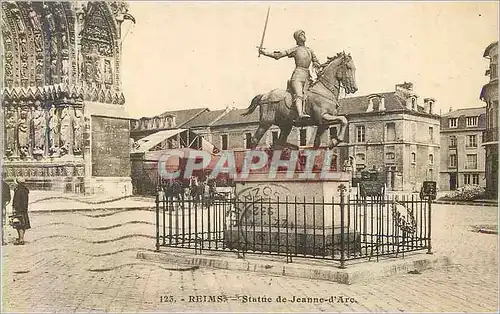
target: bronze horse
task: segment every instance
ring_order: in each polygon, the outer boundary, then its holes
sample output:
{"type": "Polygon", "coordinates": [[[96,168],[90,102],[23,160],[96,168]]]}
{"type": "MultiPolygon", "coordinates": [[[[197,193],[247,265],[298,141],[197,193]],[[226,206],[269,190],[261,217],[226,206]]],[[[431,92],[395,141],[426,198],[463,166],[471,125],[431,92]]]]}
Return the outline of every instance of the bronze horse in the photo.
{"type": "MultiPolygon", "coordinates": [[[[306,97],[304,106],[305,110],[312,118],[308,121],[303,121],[310,125],[317,125],[317,130],[314,142],[315,149],[320,146],[322,134],[326,131],[331,124],[340,123],[340,128],[336,137],[332,138],[329,148],[335,147],[343,140],[348,121],[345,117],[337,115],[338,101],[340,89],[342,86],[347,94],[355,93],[357,89],[355,78],[355,67],[351,56],[343,52],[330,59],[321,67],[322,69],[317,76],[317,80],[305,93],[306,97]]],[[[260,124],[252,139],[251,148],[255,148],[258,144],[262,137],[272,125],[276,125],[280,128],[280,132],[277,144],[285,145],[298,114],[292,103],[292,96],[289,92],[282,89],[275,89],[265,94],[259,94],[253,98],[250,105],[242,115],[249,115],[258,107],[260,107],[260,124]]]]}

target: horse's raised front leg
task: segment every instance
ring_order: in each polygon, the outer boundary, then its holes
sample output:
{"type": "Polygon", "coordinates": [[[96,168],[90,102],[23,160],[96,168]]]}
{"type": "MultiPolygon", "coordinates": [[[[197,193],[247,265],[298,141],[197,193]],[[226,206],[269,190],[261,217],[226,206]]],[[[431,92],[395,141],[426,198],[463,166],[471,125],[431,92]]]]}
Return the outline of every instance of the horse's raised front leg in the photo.
{"type": "Polygon", "coordinates": [[[340,129],[338,132],[337,136],[331,139],[330,148],[333,148],[337,146],[343,140],[347,126],[348,122],[346,117],[342,116],[335,116],[327,113],[323,115],[323,119],[327,121],[332,124],[334,123],[332,122],[339,122],[340,124],[340,129]]]}

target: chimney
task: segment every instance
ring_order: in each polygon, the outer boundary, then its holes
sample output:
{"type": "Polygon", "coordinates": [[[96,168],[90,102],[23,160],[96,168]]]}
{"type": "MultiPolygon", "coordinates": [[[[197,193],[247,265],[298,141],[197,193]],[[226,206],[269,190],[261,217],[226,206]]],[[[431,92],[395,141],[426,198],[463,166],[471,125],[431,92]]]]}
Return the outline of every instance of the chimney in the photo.
{"type": "Polygon", "coordinates": [[[403,99],[405,99],[410,95],[412,94],[413,88],[413,83],[404,81],[404,83],[395,85],[395,89],[396,95],[403,99]]]}
{"type": "Polygon", "coordinates": [[[431,98],[425,98],[424,101],[424,110],[426,113],[433,114],[434,108],[435,99],[431,98]]]}

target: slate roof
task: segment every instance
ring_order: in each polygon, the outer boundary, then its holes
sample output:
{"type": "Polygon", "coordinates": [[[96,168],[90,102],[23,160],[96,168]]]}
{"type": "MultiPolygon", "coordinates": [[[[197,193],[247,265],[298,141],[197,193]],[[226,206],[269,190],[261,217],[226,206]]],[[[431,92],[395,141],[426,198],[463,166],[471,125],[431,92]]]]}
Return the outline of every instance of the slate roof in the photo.
{"type": "Polygon", "coordinates": [[[166,111],[159,115],[161,117],[172,115],[176,117],[176,127],[184,127],[184,124],[193,119],[203,112],[210,110],[207,108],[195,108],[193,109],[189,109],[170,111],[166,111]]]}
{"type": "Polygon", "coordinates": [[[221,110],[205,111],[201,113],[194,118],[186,122],[182,127],[184,128],[203,127],[208,126],[226,112],[226,111],[227,110],[223,109],[221,110]]]}
{"type": "MultiPolygon", "coordinates": [[[[345,115],[365,113],[368,108],[369,103],[368,96],[370,95],[365,95],[361,96],[345,98],[340,100],[339,114],[345,115]]],[[[401,98],[397,96],[395,92],[386,92],[376,94],[384,97],[385,101],[385,112],[396,111],[413,111],[406,107],[406,102],[401,98]]],[[[424,108],[420,106],[417,106],[417,112],[421,113],[425,113],[424,108]]]]}
{"type": "Polygon", "coordinates": [[[475,116],[479,116],[486,113],[486,107],[476,107],[474,108],[468,108],[458,109],[444,114],[441,116],[448,118],[457,118],[462,116],[471,117],[475,116]]]}
{"type": "Polygon", "coordinates": [[[226,114],[220,119],[211,125],[214,126],[229,125],[234,124],[257,123],[259,122],[259,113],[260,111],[258,107],[253,113],[247,116],[242,116],[241,114],[247,111],[245,110],[247,109],[235,109],[230,111],[226,114]]]}

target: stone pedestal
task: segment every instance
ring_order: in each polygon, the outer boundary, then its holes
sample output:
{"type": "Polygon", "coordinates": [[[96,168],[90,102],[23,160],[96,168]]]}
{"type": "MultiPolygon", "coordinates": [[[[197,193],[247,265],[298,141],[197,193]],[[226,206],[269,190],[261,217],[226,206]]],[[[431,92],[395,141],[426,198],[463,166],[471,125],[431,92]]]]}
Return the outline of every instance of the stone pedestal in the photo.
{"type": "MultiPolygon", "coordinates": [[[[248,179],[236,179],[236,212],[237,220],[236,225],[225,231],[225,239],[227,247],[251,250],[255,249],[276,252],[286,252],[304,254],[329,255],[340,249],[341,227],[341,197],[340,192],[343,186],[347,195],[350,186],[351,176],[349,172],[341,172],[329,173],[334,178],[322,179],[319,173],[308,178],[304,178],[304,174],[296,173],[291,177],[287,177],[285,172],[278,172],[276,178],[269,178],[269,173],[251,173],[248,179]]],[[[344,244],[350,251],[360,249],[360,235],[352,230],[347,228],[348,224],[347,217],[345,217],[344,226],[344,244]]]]}

